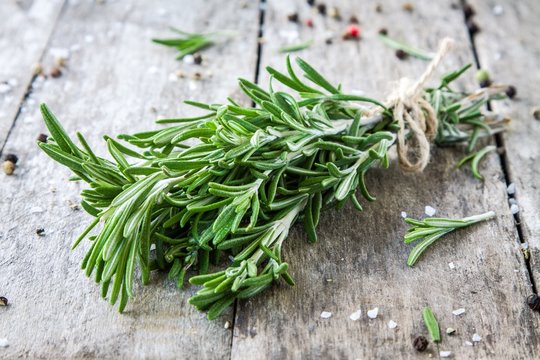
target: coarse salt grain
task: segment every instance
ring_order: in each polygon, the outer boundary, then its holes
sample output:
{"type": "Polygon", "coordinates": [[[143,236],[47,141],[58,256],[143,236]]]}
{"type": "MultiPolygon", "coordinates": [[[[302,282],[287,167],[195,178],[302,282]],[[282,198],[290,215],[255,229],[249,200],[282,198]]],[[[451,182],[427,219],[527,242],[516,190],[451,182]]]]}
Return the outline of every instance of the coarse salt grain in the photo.
{"type": "Polygon", "coordinates": [[[497,5],[495,6],[494,6],[492,10],[494,15],[498,16],[503,14],[504,10],[504,9],[501,5],[497,5]]]}
{"type": "Polygon", "coordinates": [[[515,192],[515,185],[514,183],[510,183],[507,188],[507,192],[509,195],[513,195],[515,192]]]}
{"type": "Polygon", "coordinates": [[[469,341],[465,341],[464,344],[466,346],[473,346],[473,343],[469,341]]]}
{"type": "Polygon", "coordinates": [[[84,40],[88,43],[92,43],[94,40],[94,36],[90,35],[86,35],[84,38],[84,40]]]}
{"type": "Polygon", "coordinates": [[[31,208],[29,212],[32,213],[40,213],[45,211],[44,209],[38,206],[35,206],[31,208]]]}
{"type": "Polygon", "coordinates": [[[465,309],[464,308],[460,308],[458,309],[457,309],[451,312],[456,316],[459,316],[465,313],[465,309]]]}
{"type": "Polygon", "coordinates": [[[511,212],[511,213],[515,215],[515,214],[519,213],[520,210],[518,205],[516,204],[512,204],[510,208],[511,212]]]}
{"type": "Polygon", "coordinates": [[[425,206],[425,214],[429,216],[431,216],[435,215],[435,214],[437,210],[434,208],[428,205],[429,206],[425,206]]]}
{"type": "Polygon", "coordinates": [[[401,217],[403,218],[407,218],[407,213],[404,211],[401,212],[401,217]]]}
{"type": "Polygon", "coordinates": [[[377,318],[379,309],[378,307],[373,308],[375,309],[368,310],[367,315],[369,318],[373,319],[377,318]]]}
{"type": "Polygon", "coordinates": [[[455,269],[455,264],[453,262],[449,262],[451,263],[448,263],[449,268],[451,269],[455,269]]]}
{"type": "Polygon", "coordinates": [[[154,74],[158,72],[159,71],[158,67],[154,66],[152,66],[148,68],[148,72],[151,74],[154,74]]]}
{"type": "Polygon", "coordinates": [[[320,317],[324,319],[327,319],[331,317],[332,315],[332,313],[331,312],[323,311],[322,313],[321,311],[320,317]]]}
{"type": "Polygon", "coordinates": [[[445,358],[447,358],[451,356],[452,352],[450,351],[440,351],[440,357],[445,358]]]}
{"type": "Polygon", "coordinates": [[[10,91],[11,90],[11,86],[7,83],[0,83],[0,94],[4,94],[10,91]]]}
{"type": "Polygon", "coordinates": [[[0,347],[4,347],[4,348],[9,346],[9,343],[7,339],[5,338],[0,338],[0,347]]]}
{"type": "Polygon", "coordinates": [[[356,321],[360,319],[362,312],[360,309],[352,313],[349,317],[351,320],[356,321]]]}
{"type": "Polygon", "coordinates": [[[226,329],[229,329],[231,325],[230,321],[226,321],[224,325],[225,330],[226,329]]]}
{"type": "Polygon", "coordinates": [[[482,338],[479,334],[475,333],[474,335],[473,333],[472,340],[474,342],[479,342],[483,339],[482,338]]]}
{"type": "Polygon", "coordinates": [[[395,329],[397,327],[397,323],[395,321],[391,320],[388,323],[388,328],[391,329],[395,329]]]}
{"type": "Polygon", "coordinates": [[[182,61],[186,64],[190,64],[188,65],[194,64],[194,56],[190,54],[187,55],[182,58],[182,61]]]}

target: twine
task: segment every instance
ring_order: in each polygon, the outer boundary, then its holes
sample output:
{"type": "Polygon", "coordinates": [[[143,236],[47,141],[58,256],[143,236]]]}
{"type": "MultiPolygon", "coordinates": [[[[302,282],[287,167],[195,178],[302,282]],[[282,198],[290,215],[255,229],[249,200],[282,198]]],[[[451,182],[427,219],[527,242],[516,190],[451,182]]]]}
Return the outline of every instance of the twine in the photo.
{"type": "Polygon", "coordinates": [[[397,149],[400,166],[404,171],[411,172],[419,172],[423,170],[429,162],[430,158],[430,143],[434,138],[437,132],[438,122],[437,116],[431,104],[423,98],[423,90],[427,82],[439,66],[443,59],[453,46],[454,42],[451,38],[446,38],[442,40],[437,53],[420,78],[414,84],[409,78],[401,78],[397,88],[389,97],[387,101],[387,107],[393,107],[393,114],[399,125],[400,129],[397,134],[397,149]],[[406,124],[412,137],[406,141],[406,124]]]}

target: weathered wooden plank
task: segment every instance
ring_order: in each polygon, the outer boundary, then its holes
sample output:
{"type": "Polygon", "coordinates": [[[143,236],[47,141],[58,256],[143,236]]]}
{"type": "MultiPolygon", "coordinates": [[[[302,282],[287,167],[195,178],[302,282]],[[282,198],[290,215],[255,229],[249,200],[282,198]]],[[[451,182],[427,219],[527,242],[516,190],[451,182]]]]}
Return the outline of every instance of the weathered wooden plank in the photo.
{"type": "Polygon", "coordinates": [[[510,125],[508,132],[503,135],[506,149],[507,169],[509,178],[515,185],[515,195],[520,209],[519,218],[521,224],[523,240],[529,243],[531,254],[531,263],[534,277],[540,280],[540,219],[538,215],[540,211],[540,170],[538,165],[540,160],[540,122],[533,117],[533,109],[540,109],[540,94],[537,87],[540,82],[540,45],[538,41],[540,37],[540,29],[537,24],[537,20],[540,15],[540,2],[531,0],[518,2],[506,1],[477,1],[471,2],[477,13],[474,18],[482,30],[476,37],[476,46],[481,66],[489,70],[496,81],[515,85],[518,93],[514,101],[493,103],[495,110],[508,112],[513,121],[510,125]]]}
{"type": "MultiPolygon", "coordinates": [[[[298,226],[284,246],[285,257],[297,282],[297,287],[276,286],[264,295],[238,304],[232,351],[232,359],[250,359],[256,356],[275,359],[336,358],[360,359],[375,358],[417,358],[411,342],[415,335],[427,333],[422,322],[421,311],[426,304],[432,307],[440,322],[443,334],[440,346],[430,345],[429,352],[438,356],[438,351],[452,351],[458,359],[501,358],[532,358],[539,354],[537,323],[523,303],[528,290],[526,269],[522,258],[512,217],[506,206],[504,178],[497,155],[489,156],[483,166],[486,181],[482,183],[472,178],[466,170],[456,170],[454,165],[463,152],[453,149],[434,150],[431,163],[423,174],[405,175],[394,165],[388,170],[373,170],[368,176],[368,186],[378,201],[366,205],[363,214],[349,208],[324,214],[319,227],[319,243],[310,246],[302,229],[298,226]],[[406,227],[399,215],[402,210],[415,217],[422,217],[425,204],[435,207],[441,216],[459,217],[494,210],[498,212],[497,220],[447,236],[412,269],[405,266],[409,247],[401,243],[406,227]],[[465,346],[475,332],[482,336],[482,341],[472,346],[465,346]],[[375,307],[379,308],[379,317],[370,321],[365,312],[375,307]],[[362,310],[362,318],[353,322],[348,316],[358,309],[362,310]],[[445,327],[457,328],[456,336],[444,335],[445,327]],[[467,311],[461,316],[452,315],[452,311],[462,307],[467,311]],[[330,319],[321,319],[321,311],[333,312],[330,319]],[[390,319],[398,323],[397,329],[388,329],[390,319]],[[456,269],[448,268],[451,261],[456,269]]],[[[359,43],[342,41],[338,37],[347,24],[317,15],[301,1],[270,0],[267,5],[262,63],[283,69],[284,57],[276,52],[297,30],[300,35],[296,42],[314,38],[315,44],[300,54],[334,81],[343,81],[344,88],[359,90],[381,97],[391,89],[387,82],[405,75],[419,77],[426,63],[416,60],[401,62],[376,37],[379,28],[386,27],[391,35],[423,48],[435,49],[437,42],[445,36],[455,37],[460,45],[445,63],[444,71],[473,61],[461,11],[451,9],[451,0],[434,5],[428,1],[416,1],[412,13],[405,12],[399,2],[382,1],[382,13],[375,12],[375,3],[344,1],[339,3],[342,16],[346,19],[353,14],[359,18],[364,31],[363,38],[359,43]],[[301,19],[313,18],[314,29],[287,22],[287,14],[299,12],[301,19]],[[332,45],[324,44],[329,32],[337,36],[332,45]]]]}
{"type": "MultiPolygon", "coordinates": [[[[196,289],[181,291],[162,276],[153,277],[150,286],[136,289],[136,298],[129,304],[123,316],[99,297],[99,288],[78,269],[88,244],[72,252],[69,248],[72,242],[90,220],[83,212],[70,209],[68,201],[76,202],[82,185],[67,182],[69,172],[46,157],[35,145],[36,136],[45,130],[36,105],[26,103],[27,111],[18,121],[7,142],[6,151],[19,155],[19,167],[13,176],[0,175],[1,220],[0,257],[0,292],[10,300],[10,306],[0,309],[0,338],[7,338],[10,347],[0,349],[0,357],[63,358],[219,358],[229,357],[231,330],[223,329],[223,323],[231,317],[232,311],[216,322],[210,322],[186,302],[196,289]],[[44,227],[46,236],[38,237],[35,230],[44,227]]],[[[78,129],[104,154],[101,136],[152,128],[156,114],[175,116],[188,112],[185,105],[180,110],[180,100],[190,98],[211,102],[223,101],[228,96],[236,96],[236,77],[254,78],[258,21],[258,5],[236,1],[137,1],[129,2],[72,2],[66,9],[51,44],[52,48],[81,49],[72,52],[62,77],[48,80],[34,94],[34,99],[47,103],[72,135],[78,129]],[[206,50],[207,64],[201,67],[175,61],[175,51],[150,43],[151,36],[171,35],[167,29],[170,24],[189,31],[233,30],[245,36],[206,50]],[[171,75],[178,69],[183,69],[187,78],[171,82],[171,75]],[[202,81],[190,80],[194,72],[202,72],[202,81]]],[[[52,59],[48,51],[45,59],[52,59]]]]}
{"type": "Polygon", "coordinates": [[[50,37],[63,4],[64,0],[38,0],[34,1],[0,1],[0,17],[2,21],[0,28],[0,85],[1,89],[0,94],[0,152],[4,145],[10,128],[33,76],[32,66],[39,61],[50,37]]]}

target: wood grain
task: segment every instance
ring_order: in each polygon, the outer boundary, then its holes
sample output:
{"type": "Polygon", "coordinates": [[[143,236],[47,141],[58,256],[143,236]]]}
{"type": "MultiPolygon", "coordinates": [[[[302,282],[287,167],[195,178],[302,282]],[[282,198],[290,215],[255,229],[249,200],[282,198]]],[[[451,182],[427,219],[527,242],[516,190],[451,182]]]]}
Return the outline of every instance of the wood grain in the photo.
{"type": "Polygon", "coordinates": [[[65,0],[54,0],[16,1],[8,0],[0,2],[0,16],[1,20],[0,33],[0,83],[9,83],[5,92],[0,92],[0,151],[1,153],[10,129],[33,77],[32,66],[40,61],[57,19],[65,0]]]}
{"type": "MultiPolygon", "coordinates": [[[[405,175],[394,165],[388,170],[372,170],[368,176],[368,186],[378,201],[366,205],[363,214],[349,208],[324,214],[319,227],[319,243],[311,246],[299,226],[286,242],[284,253],[298,286],[290,288],[285,285],[276,286],[262,296],[239,304],[237,309],[232,352],[233,359],[250,359],[254,356],[275,359],[323,359],[418,358],[412,346],[414,336],[427,333],[422,322],[421,309],[430,305],[439,320],[443,332],[441,345],[430,345],[428,353],[438,358],[440,351],[451,351],[457,359],[501,358],[510,359],[533,358],[539,355],[537,321],[523,303],[529,290],[527,275],[512,217],[507,207],[504,178],[497,155],[489,156],[481,168],[487,180],[479,183],[465,170],[455,170],[455,164],[463,152],[453,149],[434,150],[431,164],[422,175],[405,175]],[[433,205],[441,216],[458,217],[494,210],[498,213],[496,220],[447,236],[428,251],[415,268],[408,268],[405,264],[409,247],[401,243],[406,227],[399,215],[402,210],[414,217],[422,217],[425,205],[433,205]],[[475,332],[482,336],[482,341],[472,346],[465,346],[475,332]],[[368,320],[366,311],[379,307],[379,317],[368,320]],[[362,318],[353,322],[348,316],[358,309],[362,309],[362,318]],[[446,327],[458,329],[455,336],[444,335],[446,327]],[[463,306],[465,314],[458,317],[451,312],[463,306]],[[321,311],[332,312],[332,318],[321,319],[321,311]],[[388,329],[390,319],[398,323],[397,329],[388,329]],[[455,263],[455,269],[449,269],[449,262],[455,263]]],[[[339,37],[347,24],[317,14],[302,1],[270,0],[267,5],[262,63],[284,69],[283,56],[276,52],[298,31],[297,43],[314,37],[314,45],[299,54],[334,82],[342,81],[345,88],[381,97],[391,89],[387,83],[404,75],[418,77],[427,64],[418,60],[401,61],[375,37],[380,28],[386,28],[390,35],[422,48],[431,49],[446,35],[456,38],[459,45],[454,54],[445,61],[443,72],[473,60],[461,11],[452,9],[450,1],[440,2],[434,7],[430,1],[416,1],[412,13],[404,11],[398,2],[382,2],[382,13],[375,12],[375,2],[342,1],[338,4],[343,18],[356,15],[364,32],[360,42],[344,42],[339,37]],[[298,12],[302,20],[313,19],[314,29],[287,22],[287,14],[298,12]],[[324,40],[333,35],[333,43],[327,46],[324,40]]],[[[327,2],[328,7],[339,3],[327,2]]],[[[474,86],[471,78],[467,86],[474,86]]]]}
{"type": "Polygon", "coordinates": [[[476,37],[476,46],[481,66],[491,73],[495,81],[513,85],[517,88],[518,93],[514,101],[494,102],[493,106],[497,111],[506,112],[513,120],[509,127],[509,131],[503,135],[506,151],[507,170],[510,181],[514,183],[516,188],[515,196],[520,210],[518,217],[521,224],[523,241],[528,242],[531,253],[531,262],[533,273],[536,279],[540,279],[540,219],[538,215],[540,210],[540,144],[538,140],[540,136],[540,122],[532,116],[534,109],[540,109],[540,93],[537,88],[540,81],[540,45],[538,40],[540,36],[540,28],[537,23],[540,12],[540,1],[529,0],[516,2],[510,1],[475,1],[471,3],[477,11],[475,18],[482,30],[476,37]],[[497,4],[503,12],[498,15],[497,4]]]}
{"type": "MultiPolygon", "coordinates": [[[[7,142],[6,151],[19,155],[18,168],[13,176],[0,175],[0,235],[0,294],[9,298],[10,306],[0,309],[0,338],[8,339],[9,347],[0,349],[0,358],[129,358],[152,359],[195,358],[216,359],[230,356],[231,331],[223,328],[224,321],[231,319],[232,311],[213,323],[186,302],[196,289],[179,290],[162,276],[155,276],[148,287],[136,289],[136,296],[123,316],[99,297],[99,288],[78,269],[88,244],[74,251],[70,250],[71,243],[90,220],[83,212],[71,210],[67,202],[79,200],[78,193],[84,185],[67,182],[69,172],[41,153],[35,143],[36,135],[45,130],[36,105],[24,104],[28,110],[17,122],[7,142]],[[45,228],[45,237],[36,236],[36,228],[45,228]]],[[[190,112],[179,102],[189,97],[210,102],[224,101],[228,95],[236,98],[236,77],[253,78],[255,72],[258,5],[233,2],[148,1],[140,0],[128,2],[71,2],[64,12],[45,58],[51,60],[50,48],[80,49],[72,52],[60,78],[47,80],[34,94],[35,102],[46,101],[71,135],[79,129],[103,155],[105,146],[100,136],[152,128],[154,119],[159,115],[174,116],[190,112]],[[203,67],[176,62],[174,51],[151,43],[150,38],[158,36],[170,36],[169,24],[190,31],[234,30],[237,34],[254,34],[212,47],[204,52],[208,62],[203,67]],[[170,80],[179,68],[186,73],[186,79],[170,80]],[[202,72],[202,81],[190,80],[193,72],[202,72]]]]}

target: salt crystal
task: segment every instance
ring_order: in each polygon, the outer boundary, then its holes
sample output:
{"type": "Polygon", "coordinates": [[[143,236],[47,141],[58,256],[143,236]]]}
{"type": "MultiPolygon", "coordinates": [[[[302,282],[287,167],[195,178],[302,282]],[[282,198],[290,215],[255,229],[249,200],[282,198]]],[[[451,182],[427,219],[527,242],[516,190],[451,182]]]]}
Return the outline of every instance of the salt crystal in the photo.
{"type": "Polygon", "coordinates": [[[449,262],[451,263],[448,263],[449,268],[451,269],[455,269],[455,264],[453,262],[449,262]]]}
{"type": "Polygon", "coordinates": [[[519,206],[516,204],[512,204],[510,208],[511,212],[511,213],[515,215],[516,214],[520,211],[519,206]]]}
{"type": "Polygon", "coordinates": [[[407,218],[407,213],[404,211],[401,212],[401,217],[403,218],[407,218]]]}
{"type": "Polygon", "coordinates": [[[369,318],[373,319],[377,318],[379,309],[378,307],[373,308],[375,309],[368,310],[367,315],[369,318]]]}
{"type": "Polygon", "coordinates": [[[440,351],[440,357],[445,358],[447,358],[451,356],[452,352],[450,351],[440,351]]]}
{"type": "Polygon", "coordinates": [[[392,320],[391,319],[388,323],[388,328],[391,329],[395,329],[397,327],[397,323],[392,320]]]}
{"type": "Polygon", "coordinates": [[[289,42],[291,42],[296,40],[299,38],[299,34],[298,31],[289,31],[283,30],[279,32],[279,35],[283,38],[284,38],[289,42]]]}
{"type": "Polygon", "coordinates": [[[352,313],[349,317],[351,320],[356,321],[360,319],[362,312],[360,309],[352,313]]]}
{"type": "Polygon", "coordinates": [[[169,73],[168,79],[170,82],[174,82],[178,81],[178,78],[176,74],[175,73],[171,73],[170,75],[169,73]]]}
{"type": "Polygon", "coordinates": [[[57,57],[66,59],[69,58],[70,54],[70,50],[66,48],[51,48],[50,52],[52,56],[56,58],[57,57]]]}
{"type": "Polygon", "coordinates": [[[7,83],[0,83],[0,94],[4,94],[10,91],[11,90],[11,86],[7,83]]]}
{"type": "Polygon", "coordinates": [[[75,52],[80,50],[81,48],[81,46],[80,45],[76,43],[76,44],[71,45],[69,49],[70,49],[71,52],[75,52]]]}
{"type": "Polygon", "coordinates": [[[163,16],[166,15],[167,12],[166,9],[161,8],[159,9],[158,9],[157,13],[159,16],[163,16]]]}
{"type": "Polygon", "coordinates": [[[499,16],[503,14],[504,10],[504,9],[501,5],[497,5],[495,6],[494,6],[492,10],[494,15],[499,16]]]}
{"type": "Polygon", "coordinates": [[[502,53],[498,52],[496,54],[495,52],[494,58],[497,62],[498,61],[502,59],[502,53]]]}
{"type": "Polygon", "coordinates": [[[514,183],[510,183],[507,188],[507,192],[509,195],[513,195],[515,192],[515,185],[514,183]]]}
{"type": "Polygon", "coordinates": [[[231,325],[230,321],[226,321],[224,325],[225,330],[226,329],[229,329],[231,325]]]}
{"type": "Polygon", "coordinates": [[[193,55],[189,54],[185,56],[184,56],[182,60],[184,63],[189,64],[189,65],[194,64],[194,59],[193,55]]]}
{"type": "Polygon", "coordinates": [[[473,343],[469,341],[465,341],[464,344],[466,346],[473,346],[473,343]]]}
{"type": "Polygon", "coordinates": [[[18,80],[14,78],[12,78],[7,81],[7,82],[10,86],[14,87],[18,85],[18,80]]]}
{"type": "Polygon", "coordinates": [[[41,207],[37,206],[33,206],[30,210],[29,212],[32,213],[40,213],[46,211],[41,207]]]}
{"type": "Polygon", "coordinates": [[[425,213],[426,215],[431,216],[435,215],[435,214],[437,210],[432,207],[428,205],[429,206],[425,206],[425,213]]]}
{"type": "Polygon", "coordinates": [[[9,346],[8,340],[5,338],[0,338],[0,347],[3,347],[4,348],[9,346]]]}
{"type": "Polygon", "coordinates": [[[151,74],[153,74],[157,73],[159,69],[155,66],[152,66],[148,68],[148,72],[151,74]]]}
{"type": "Polygon", "coordinates": [[[446,333],[449,335],[451,335],[455,333],[457,331],[453,328],[449,327],[446,329],[446,333]]]}
{"type": "Polygon", "coordinates": [[[88,43],[92,43],[94,40],[94,36],[90,35],[85,35],[84,40],[88,43]]]}
{"type": "Polygon", "coordinates": [[[511,204],[516,204],[516,205],[518,204],[516,199],[514,198],[510,198],[508,199],[509,203],[509,204],[513,205],[511,204]]]}
{"type": "Polygon", "coordinates": [[[195,82],[193,81],[189,81],[188,86],[189,86],[189,90],[193,91],[197,89],[197,86],[195,82]]]}
{"type": "Polygon", "coordinates": [[[472,340],[474,342],[479,342],[483,339],[482,338],[479,334],[475,333],[474,335],[473,333],[472,340]]]}
{"type": "Polygon", "coordinates": [[[320,317],[324,319],[327,319],[331,317],[332,315],[332,313],[331,312],[323,311],[322,313],[321,311],[320,317]]]}
{"type": "Polygon", "coordinates": [[[457,309],[451,312],[453,313],[453,314],[457,316],[461,315],[465,313],[465,309],[464,308],[461,308],[457,309]]]}

